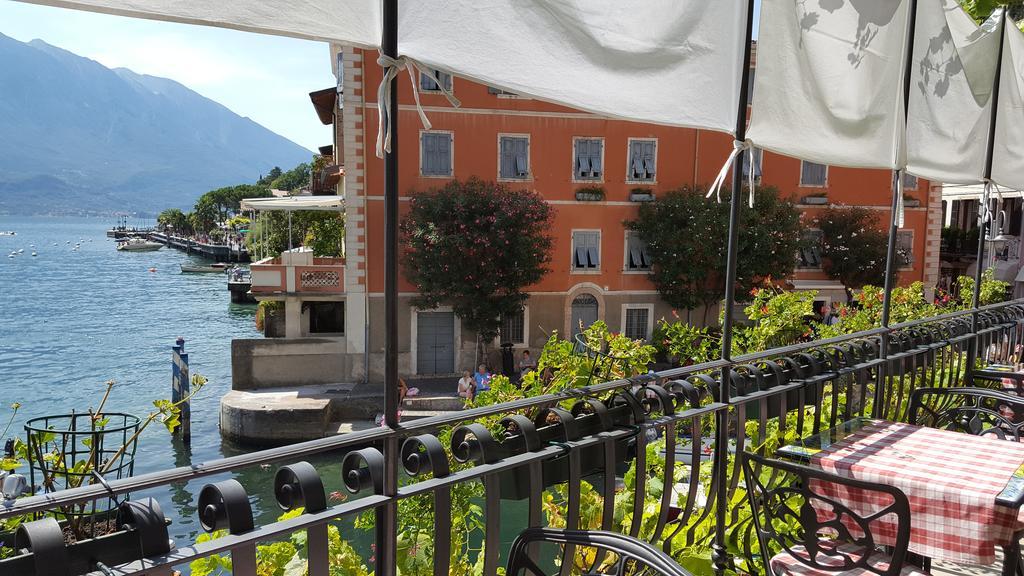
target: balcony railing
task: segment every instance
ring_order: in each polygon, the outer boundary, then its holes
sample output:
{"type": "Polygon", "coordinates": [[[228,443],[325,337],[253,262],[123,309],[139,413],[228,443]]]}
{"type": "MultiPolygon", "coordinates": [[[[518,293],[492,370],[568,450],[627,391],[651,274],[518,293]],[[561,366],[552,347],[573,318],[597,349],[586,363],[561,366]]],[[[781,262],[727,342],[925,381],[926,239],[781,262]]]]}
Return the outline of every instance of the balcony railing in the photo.
{"type": "Polygon", "coordinates": [[[321,257],[293,258],[287,253],[281,257],[265,259],[251,265],[252,279],[252,291],[254,295],[295,294],[309,293],[314,294],[339,294],[344,292],[344,259],[321,257]]]}
{"type": "Polygon", "coordinates": [[[399,513],[399,505],[413,499],[429,500],[432,552],[426,560],[433,575],[449,574],[452,557],[479,553],[484,575],[496,574],[508,549],[501,532],[546,525],[554,515],[568,528],[624,529],[672,554],[693,546],[709,547],[720,534],[728,549],[715,549],[715,569],[721,571],[756,555],[756,540],[747,515],[737,513],[741,461],[732,455],[743,450],[769,452],[787,437],[803,437],[857,416],[902,420],[912,391],[922,387],[953,387],[966,377],[968,348],[989,361],[1022,343],[1024,301],[1016,301],[975,311],[958,312],[836,338],[805,343],[623,380],[597,383],[578,389],[409,422],[393,429],[382,427],[64,491],[16,500],[0,512],[0,519],[159,488],[210,476],[234,473],[239,479],[208,484],[200,494],[196,513],[203,528],[228,530],[225,536],[199,543],[179,542],[168,549],[166,527],[157,513],[141,508],[126,516],[125,545],[105,555],[87,541],[67,547],[62,540],[47,540],[44,528],[31,524],[23,530],[30,553],[0,562],[0,573],[13,576],[43,576],[51,558],[63,558],[62,565],[79,567],[99,561],[105,575],[168,574],[173,567],[216,554],[230,554],[234,574],[256,574],[257,545],[278,541],[305,530],[309,575],[324,576],[330,572],[328,526],[370,512],[374,522],[372,553],[366,541],[359,543],[351,523],[341,523],[341,539],[355,543],[379,576],[396,574],[398,549],[408,550],[409,542],[398,543],[399,529],[423,518],[399,513]],[[482,509],[482,551],[451,550],[453,517],[456,489],[475,483],[483,484],[476,502],[482,509]],[[278,504],[286,509],[304,506],[304,512],[289,519],[255,525],[253,503],[263,509],[278,504]],[[261,502],[252,495],[269,491],[250,470],[283,462],[272,485],[275,502],[261,502]],[[352,496],[340,502],[328,501],[324,485],[342,483],[352,496]],[[583,500],[600,505],[599,519],[584,525],[583,500]],[[521,500],[525,513],[510,513],[509,500],[521,500]],[[629,522],[613,522],[618,502],[629,522]],[[728,374],[727,402],[722,402],[722,374],[728,374]],[[302,462],[311,459],[332,463],[317,469],[302,462]],[[545,497],[545,489],[564,485],[555,497],[545,497]],[[633,468],[624,489],[620,487],[625,468],[633,468]]]}

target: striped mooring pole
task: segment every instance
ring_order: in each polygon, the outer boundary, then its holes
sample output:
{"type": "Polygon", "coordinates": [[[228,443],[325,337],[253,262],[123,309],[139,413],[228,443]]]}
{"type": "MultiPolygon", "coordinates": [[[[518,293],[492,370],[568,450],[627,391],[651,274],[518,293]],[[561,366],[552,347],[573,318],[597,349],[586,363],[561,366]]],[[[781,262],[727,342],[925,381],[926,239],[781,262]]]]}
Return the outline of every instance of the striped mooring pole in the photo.
{"type": "MultiPolygon", "coordinates": [[[[190,395],[190,379],[188,361],[188,355],[184,350],[184,338],[178,337],[175,344],[172,348],[172,402],[176,404],[190,395]]],[[[180,406],[180,424],[175,430],[175,434],[180,434],[182,439],[186,444],[190,443],[191,434],[190,417],[190,400],[180,406]]]]}

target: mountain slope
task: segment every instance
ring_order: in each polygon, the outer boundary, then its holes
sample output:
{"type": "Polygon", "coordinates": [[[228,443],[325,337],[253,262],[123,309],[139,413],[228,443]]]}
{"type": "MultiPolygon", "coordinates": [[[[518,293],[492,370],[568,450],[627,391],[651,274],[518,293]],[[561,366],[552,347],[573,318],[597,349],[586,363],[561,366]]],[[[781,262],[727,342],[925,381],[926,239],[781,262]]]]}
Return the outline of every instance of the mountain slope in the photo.
{"type": "Polygon", "coordinates": [[[111,70],[94,61],[37,40],[25,44],[0,34],[0,213],[141,211],[154,212],[167,207],[188,208],[202,192],[221,186],[250,182],[276,165],[286,169],[310,159],[311,152],[172,80],[138,74],[126,69],[111,70]]]}

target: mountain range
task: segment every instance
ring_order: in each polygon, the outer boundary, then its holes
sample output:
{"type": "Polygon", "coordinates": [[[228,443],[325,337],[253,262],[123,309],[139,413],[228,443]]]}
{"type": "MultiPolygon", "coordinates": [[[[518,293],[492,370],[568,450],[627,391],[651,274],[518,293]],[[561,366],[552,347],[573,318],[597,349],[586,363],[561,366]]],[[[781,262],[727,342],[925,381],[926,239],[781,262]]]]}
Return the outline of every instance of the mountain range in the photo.
{"type": "Polygon", "coordinates": [[[0,34],[0,213],[31,214],[103,214],[113,212],[155,213],[167,207],[189,208],[203,192],[223,186],[253,182],[276,165],[286,170],[311,158],[312,152],[174,81],[136,73],[124,68],[112,69],[37,39],[26,43],[0,34]]]}

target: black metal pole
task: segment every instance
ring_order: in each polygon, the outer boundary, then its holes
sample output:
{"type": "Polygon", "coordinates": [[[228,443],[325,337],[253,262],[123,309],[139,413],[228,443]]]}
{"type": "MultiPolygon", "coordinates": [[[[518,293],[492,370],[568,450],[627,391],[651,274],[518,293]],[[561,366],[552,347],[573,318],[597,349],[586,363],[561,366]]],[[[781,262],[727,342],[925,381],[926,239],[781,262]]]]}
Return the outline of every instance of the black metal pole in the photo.
{"type": "MultiPolygon", "coordinates": [[[[722,576],[728,571],[730,562],[726,546],[727,505],[728,497],[728,440],[730,412],[727,408],[718,411],[716,419],[715,455],[716,501],[716,526],[712,554],[713,568],[717,576],[722,576]]],[[[735,281],[737,272],[739,217],[743,184],[743,162],[747,152],[742,149],[735,159],[730,204],[725,286],[724,313],[722,329],[722,358],[727,361],[731,360],[732,332],[733,325],[732,310],[735,300],[735,281]]],[[[742,143],[746,138],[749,87],[754,13],[754,0],[748,0],[743,40],[743,65],[741,70],[740,89],[735,131],[735,140],[742,143]]],[[[719,401],[727,405],[730,400],[729,386],[731,371],[731,364],[722,368],[719,401]]]]}
{"type": "MultiPolygon", "coordinates": [[[[990,223],[987,217],[989,210],[989,198],[983,191],[979,215],[979,237],[978,241],[975,280],[972,306],[973,310],[971,323],[973,335],[968,344],[968,359],[965,377],[968,384],[973,384],[973,378],[972,371],[978,356],[978,343],[976,334],[978,330],[981,287],[984,269],[983,264],[985,253],[985,244],[990,223]]],[[[998,110],[999,93],[1001,81],[1002,63],[1007,14],[1003,7],[996,71],[991,99],[990,125],[984,178],[985,182],[985,192],[989,189],[992,170],[998,110]]]]}
{"type": "MultiPolygon", "coordinates": [[[[389,101],[386,107],[388,112],[385,117],[391,149],[385,151],[385,184],[384,199],[385,221],[385,337],[384,420],[386,425],[393,429],[398,427],[399,392],[398,355],[398,156],[399,149],[398,131],[398,76],[391,80],[389,101]]],[[[392,497],[386,505],[379,508],[375,520],[377,549],[376,554],[377,576],[394,576],[396,572],[397,524],[397,504],[393,497],[397,494],[400,455],[397,436],[393,435],[384,440],[384,495],[392,497]]],[[[382,54],[391,58],[398,58],[398,0],[383,0],[382,54]]]]}
{"type": "MultiPolygon", "coordinates": [[[[898,169],[892,171],[892,194],[889,233],[888,237],[881,322],[883,328],[889,329],[891,314],[891,293],[894,288],[898,272],[895,260],[899,221],[899,213],[903,208],[900,201],[903,186],[904,170],[898,169]]],[[[904,67],[903,88],[903,106],[905,117],[909,114],[909,103],[912,67],[916,29],[917,0],[911,0],[908,10],[908,34],[904,67]]],[[[884,394],[888,363],[882,362],[876,372],[876,384],[874,392],[873,417],[882,417],[884,413],[884,394]]],[[[883,333],[879,353],[882,360],[888,359],[889,331],[883,333]]]]}

